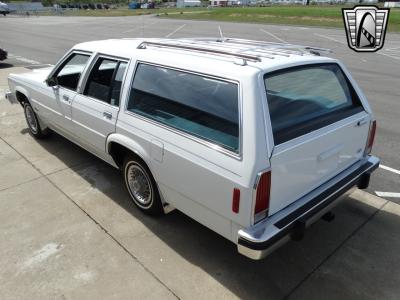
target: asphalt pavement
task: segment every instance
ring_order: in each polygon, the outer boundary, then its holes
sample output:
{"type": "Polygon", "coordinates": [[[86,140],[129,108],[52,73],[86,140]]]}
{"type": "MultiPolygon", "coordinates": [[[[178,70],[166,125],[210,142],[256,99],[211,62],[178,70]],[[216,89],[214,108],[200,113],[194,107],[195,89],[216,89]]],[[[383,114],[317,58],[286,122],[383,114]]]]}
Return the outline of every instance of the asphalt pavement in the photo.
{"type": "Polygon", "coordinates": [[[27,298],[34,299],[55,298],[67,299],[86,298],[128,299],[155,298],[210,299],[214,298],[277,299],[396,299],[400,293],[399,253],[400,199],[395,197],[382,198],[374,196],[375,191],[400,193],[400,121],[398,117],[400,110],[400,34],[387,34],[385,48],[377,53],[361,54],[348,49],[343,30],[334,29],[195,21],[167,20],[154,17],[137,17],[92,18],[88,17],[0,17],[0,46],[9,50],[10,59],[0,64],[0,218],[0,293],[3,299],[27,298]],[[55,134],[47,141],[36,141],[29,136],[20,105],[8,103],[4,98],[6,87],[6,77],[9,72],[25,72],[28,65],[53,64],[74,44],[90,40],[137,37],[182,37],[219,36],[219,26],[226,37],[250,38],[310,45],[334,49],[334,56],[343,60],[369,99],[378,121],[378,129],[373,153],[381,158],[384,167],[375,172],[368,192],[356,192],[335,209],[336,217],[333,223],[318,222],[307,231],[305,239],[301,243],[290,242],[264,261],[254,262],[237,254],[234,245],[179,212],[175,212],[159,219],[150,218],[140,213],[132,206],[122,185],[119,173],[83,150],[55,134]]]}

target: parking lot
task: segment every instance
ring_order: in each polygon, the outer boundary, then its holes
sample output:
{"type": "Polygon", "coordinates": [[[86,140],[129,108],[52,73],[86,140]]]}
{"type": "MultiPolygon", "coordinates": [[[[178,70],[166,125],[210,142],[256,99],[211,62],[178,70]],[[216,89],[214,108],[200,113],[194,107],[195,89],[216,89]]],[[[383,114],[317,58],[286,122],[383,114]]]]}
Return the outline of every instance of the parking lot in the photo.
{"type": "Polygon", "coordinates": [[[384,50],[371,54],[358,54],[347,48],[344,30],[285,26],[165,20],[154,16],[104,18],[66,17],[0,18],[0,46],[10,51],[10,59],[0,64],[0,290],[1,299],[61,299],[82,298],[129,299],[154,298],[211,299],[215,298],[276,299],[397,299],[400,294],[400,239],[400,198],[374,196],[375,192],[400,193],[400,124],[399,115],[400,35],[388,33],[384,50]],[[44,141],[36,141],[29,136],[21,106],[9,103],[4,97],[9,72],[27,72],[26,67],[42,64],[53,64],[75,43],[91,40],[130,37],[174,37],[219,36],[219,27],[226,37],[250,38],[332,48],[335,56],[343,60],[369,99],[378,120],[378,129],[373,152],[382,159],[383,168],[375,171],[369,190],[354,193],[335,209],[336,219],[330,223],[321,221],[309,228],[303,241],[289,243],[263,261],[252,261],[238,254],[233,244],[177,211],[160,218],[150,218],[140,213],[130,202],[118,171],[56,134],[44,141]]]}

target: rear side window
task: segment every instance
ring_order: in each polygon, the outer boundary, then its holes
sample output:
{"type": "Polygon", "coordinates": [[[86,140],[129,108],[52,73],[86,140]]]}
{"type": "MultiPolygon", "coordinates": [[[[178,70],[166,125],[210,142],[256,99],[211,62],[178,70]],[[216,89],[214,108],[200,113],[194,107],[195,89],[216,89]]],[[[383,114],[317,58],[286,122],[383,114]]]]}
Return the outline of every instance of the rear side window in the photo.
{"type": "Polygon", "coordinates": [[[127,109],[131,111],[176,129],[218,145],[233,152],[239,153],[239,120],[238,85],[234,83],[157,66],[143,64],[139,64],[133,81],[127,109]]]}
{"type": "Polygon", "coordinates": [[[105,102],[112,105],[119,106],[119,101],[123,77],[127,64],[124,62],[120,62],[116,60],[109,59],[100,57],[96,62],[90,74],[85,88],[84,95],[86,95],[105,102]]]}
{"type": "Polygon", "coordinates": [[[279,144],[340,120],[362,110],[360,101],[351,85],[340,68],[337,64],[320,64],[291,68],[281,71],[270,73],[265,76],[265,84],[275,144],[279,144]]]}

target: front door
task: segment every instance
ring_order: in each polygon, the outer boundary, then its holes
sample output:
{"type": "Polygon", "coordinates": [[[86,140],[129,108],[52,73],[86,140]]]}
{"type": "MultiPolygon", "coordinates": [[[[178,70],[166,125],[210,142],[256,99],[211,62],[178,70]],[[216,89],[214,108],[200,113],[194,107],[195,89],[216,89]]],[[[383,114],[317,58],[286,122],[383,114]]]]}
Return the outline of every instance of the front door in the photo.
{"type": "Polygon", "coordinates": [[[90,57],[90,54],[77,53],[73,52],[64,60],[51,77],[55,79],[56,85],[52,87],[48,87],[49,91],[43,101],[47,108],[46,119],[48,119],[54,127],[63,133],[71,135],[72,131],[73,131],[71,119],[71,104],[77,94],[78,83],[90,57]]]}

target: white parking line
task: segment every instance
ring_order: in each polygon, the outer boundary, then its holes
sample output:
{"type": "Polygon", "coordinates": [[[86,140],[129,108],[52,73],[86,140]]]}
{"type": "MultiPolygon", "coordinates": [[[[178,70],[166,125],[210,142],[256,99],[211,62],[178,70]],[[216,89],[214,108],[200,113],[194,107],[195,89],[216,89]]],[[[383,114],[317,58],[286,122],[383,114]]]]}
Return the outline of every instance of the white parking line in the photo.
{"type": "MultiPolygon", "coordinates": [[[[343,44],[347,44],[344,42],[329,36],[322,35],[320,34],[314,33],[314,35],[319,37],[323,38],[336,42],[343,44]]],[[[400,60],[400,57],[395,56],[380,52],[377,52],[377,54],[384,56],[385,56],[389,57],[393,59],[400,60]]]]}
{"type": "Polygon", "coordinates": [[[386,192],[375,191],[376,195],[380,197],[395,198],[400,198],[400,193],[386,192]]]}
{"type": "Polygon", "coordinates": [[[386,54],[381,52],[377,52],[377,54],[384,56],[385,56],[389,57],[393,59],[400,60],[400,57],[395,56],[386,54]]]}
{"type": "Polygon", "coordinates": [[[177,28],[173,31],[165,36],[167,38],[168,38],[180,30],[186,26],[186,24],[185,24],[181,25],[181,26],[177,28]]]}
{"type": "Polygon", "coordinates": [[[319,34],[315,33],[314,34],[314,35],[319,37],[323,38],[336,42],[343,44],[347,44],[345,42],[338,40],[329,36],[319,34]]]}
{"type": "Polygon", "coordinates": [[[394,173],[400,175],[400,171],[390,167],[380,164],[379,167],[386,170],[394,173]]]}
{"type": "Polygon", "coordinates": [[[269,35],[279,41],[283,43],[287,43],[286,41],[269,32],[263,29],[261,29],[259,30],[269,35]]]}
{"type": "Polygon", "coordinates": [[[13,58],[17,60],[25,63],[34,64],[41,64],[40,62],[26,58],[21,56],[15,55],[11,53],[10,52],[8,56],[11,58],[13,58]]]}
{"type": "Polygon", "coordinates": [[[142,26],[138,25],[138,26],[128,30],[122,32],[122,34],[129,33],[135,31],[139,31],[143,29],[144,28],[154,25],[158,23],[158,21],[154,22],[151,23],[145,24],[142,26]]]}
{"type": "Polygon", "coordinates": [[[393,48],[385,49],[385,51],[400,51],[400,47],[395,47],[397,48],[393,48]]]}

